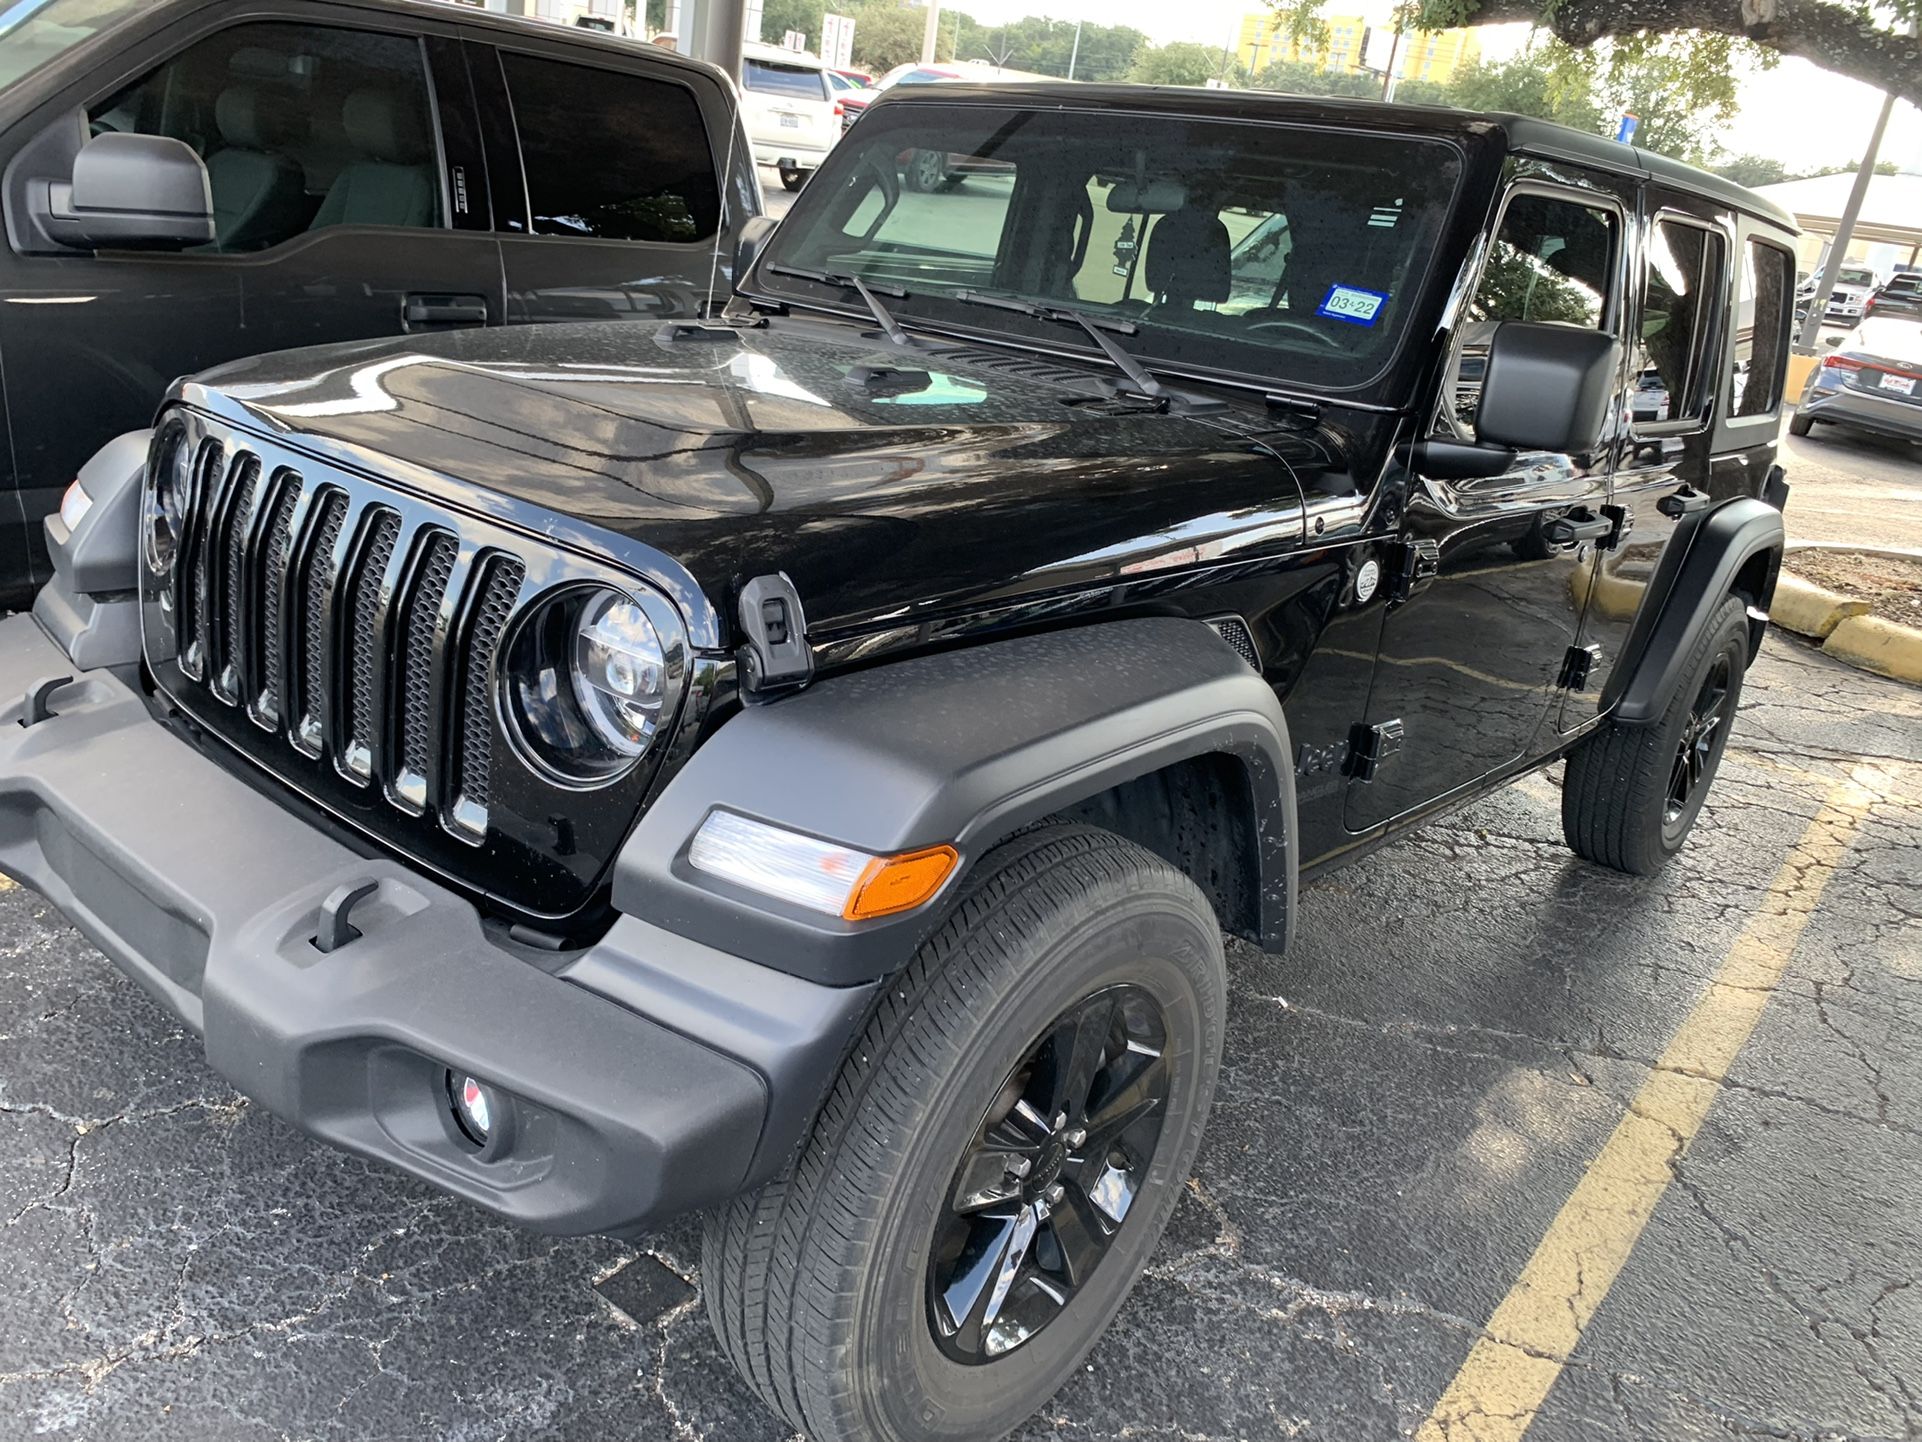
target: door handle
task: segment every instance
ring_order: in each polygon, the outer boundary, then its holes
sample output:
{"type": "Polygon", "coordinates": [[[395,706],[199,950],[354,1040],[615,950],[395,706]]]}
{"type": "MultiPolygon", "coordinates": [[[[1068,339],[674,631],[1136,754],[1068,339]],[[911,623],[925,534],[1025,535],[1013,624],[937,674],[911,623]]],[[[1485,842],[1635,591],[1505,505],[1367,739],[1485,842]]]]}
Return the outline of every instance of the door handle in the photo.
{"type": "Polygon", "coordinates": [[[403,319],[408,325],[485,326],[489,317],[488,306],[484,297],[476,295],[428,294],[408,294],[403,303],[403,319]]]}
{"type": "Polygon", "coordinates": [[[1684,486],[1679,490],[1661,498],[1657,503],[1658,512],[1675,520],[1711,505],[1712,496],[1688,486],[1684,486]]]}
{"type": "Polygon", "coordinates": [[[1542,526],[1542,535],[1545,542],[1553,546],[1570,546],[1587,541],[1602,541],[1614,533],[1616,522],[1611,518],[1594,515],[1582,507],[1547,521],[1542,526]]]}

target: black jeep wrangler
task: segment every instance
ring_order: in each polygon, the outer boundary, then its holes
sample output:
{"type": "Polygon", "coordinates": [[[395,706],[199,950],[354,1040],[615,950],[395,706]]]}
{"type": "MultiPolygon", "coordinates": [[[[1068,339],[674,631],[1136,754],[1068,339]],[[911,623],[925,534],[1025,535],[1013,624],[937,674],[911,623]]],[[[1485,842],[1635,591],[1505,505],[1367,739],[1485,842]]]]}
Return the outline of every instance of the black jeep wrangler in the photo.
{"type": "Polygon", "coordinates": [[[1568,843],[1595,863],[1648,874],[1684,843],[1716,770],[1777,577],[1786,487],[1774,462],[1793,284],[1790,219],[1742,189],[1629,148],[1521,118],[1223,93],[1041,85],[896,91],[850,132],[774,234],[752,227],[731,310],[707,321],[452,334],[268,356],[179,385],[136,466],[104,454],[51,534],[60,572],[30,616],[0,624],[0,866],[41,891],[201,1036],[213,1067],[307,1131],[538,1228],[632,1234],[681,1209],[707,1208],[706,1296],[725,1349],[768,1404],[816,1439],[985,1439],[1011,1428],[1055,1390],[1123,1302],[1190,1171],[1222,1060],[1225,932],[1285,950],[1299,880],[1559,757],[1568,843]],[[928,150],[960,157],[952,183],[917,191],[902,168],[928,150]]]}

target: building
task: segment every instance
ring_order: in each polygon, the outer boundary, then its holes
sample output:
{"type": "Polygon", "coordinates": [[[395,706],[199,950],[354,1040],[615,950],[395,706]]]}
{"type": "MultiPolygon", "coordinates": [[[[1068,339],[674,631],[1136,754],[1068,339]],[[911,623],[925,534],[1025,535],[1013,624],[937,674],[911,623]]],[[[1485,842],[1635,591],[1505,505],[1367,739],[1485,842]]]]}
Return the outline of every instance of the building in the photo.
{"type": "MultiPolygon", "coordinates": [[[[1323,17],[1323,37],[1303,42],[1287,34],[1285,22],[1272,9],[1243,15],[1238,40],[1238,57],[1243,67],[1253,73],[1278,62],[1304,63],[1317,69],[1345,73],[1364,68],[1366,57],[1378,65],[1385,63],[1392,26],[1374,26],[1362,15],[1331,15],[1323,17]]],[[[1442,31],[1405,32],[1396,51],[1395,70],[1397,80],[1423,80],[1445,85],[1461,69],[1480,59],[1480,39],[1472,28],[1456,28],[1442,31]]]]}

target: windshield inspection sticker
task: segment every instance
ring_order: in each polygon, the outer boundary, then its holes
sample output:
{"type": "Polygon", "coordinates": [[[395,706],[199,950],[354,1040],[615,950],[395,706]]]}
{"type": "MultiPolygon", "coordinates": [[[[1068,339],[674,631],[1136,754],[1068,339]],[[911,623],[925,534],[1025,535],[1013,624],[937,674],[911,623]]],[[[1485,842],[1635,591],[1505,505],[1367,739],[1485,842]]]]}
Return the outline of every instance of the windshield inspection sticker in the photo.
{"type": "Polygon", "coordinates": [[[1382,307],[1390,298],[1387,294],[1360,288],[1336,284],[1332,285],[1317,310],[1316,314],[1349,323],[1370,326],[1375,323],[1382,307]]]}

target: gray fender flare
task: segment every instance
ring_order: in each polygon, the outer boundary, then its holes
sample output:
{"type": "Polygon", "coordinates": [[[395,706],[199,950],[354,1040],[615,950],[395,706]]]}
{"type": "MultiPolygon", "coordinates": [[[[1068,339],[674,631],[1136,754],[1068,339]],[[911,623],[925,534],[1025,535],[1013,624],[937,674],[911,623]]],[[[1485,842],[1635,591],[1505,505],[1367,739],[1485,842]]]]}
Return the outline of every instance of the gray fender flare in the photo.
{"type": "Polygon", "coordinates": [[[739,956],[832,985],[855,985],[894,972],[938,924],[959,879],[921,910],[855,924],[796,907],[697,872],[686,861],[690,842],[712,809],[722,808],[881,855],[952,843],[967,867],[1011,832],[1126,781],[1195,757],[1221,752],[1240,761],[1249,785],[1259,866],[1260,936],[1270,951],[1285,948],[1295,911],[1297,825],[1288,728],[1272,688],[1208,627],[1191,619],[1144,618],[992,641],[831,677],[784,700],[739,711],[706,739],[649,807],[616,861],[611,897],[619,911],[739,956]]]}
{"type": "MultiPolygon", "coordinates": [[[[1722,599],[1733,592],[1746,566],[1762,555],[1763,580],[1752,603],[1765,611],[1772,597],[1786,540],[1782,512],[1760,500],[1746,497],[1729,501],[1685,521],[1667,547],[1653,575],[1617,664],[1601,699],[1601,710],[1631,724],[1659,718],[1680,680],[1682,667],[1722,599]]],[[[1759,648],[1763,626],[1752,629],[1750,656],[1759,648]]]]}

